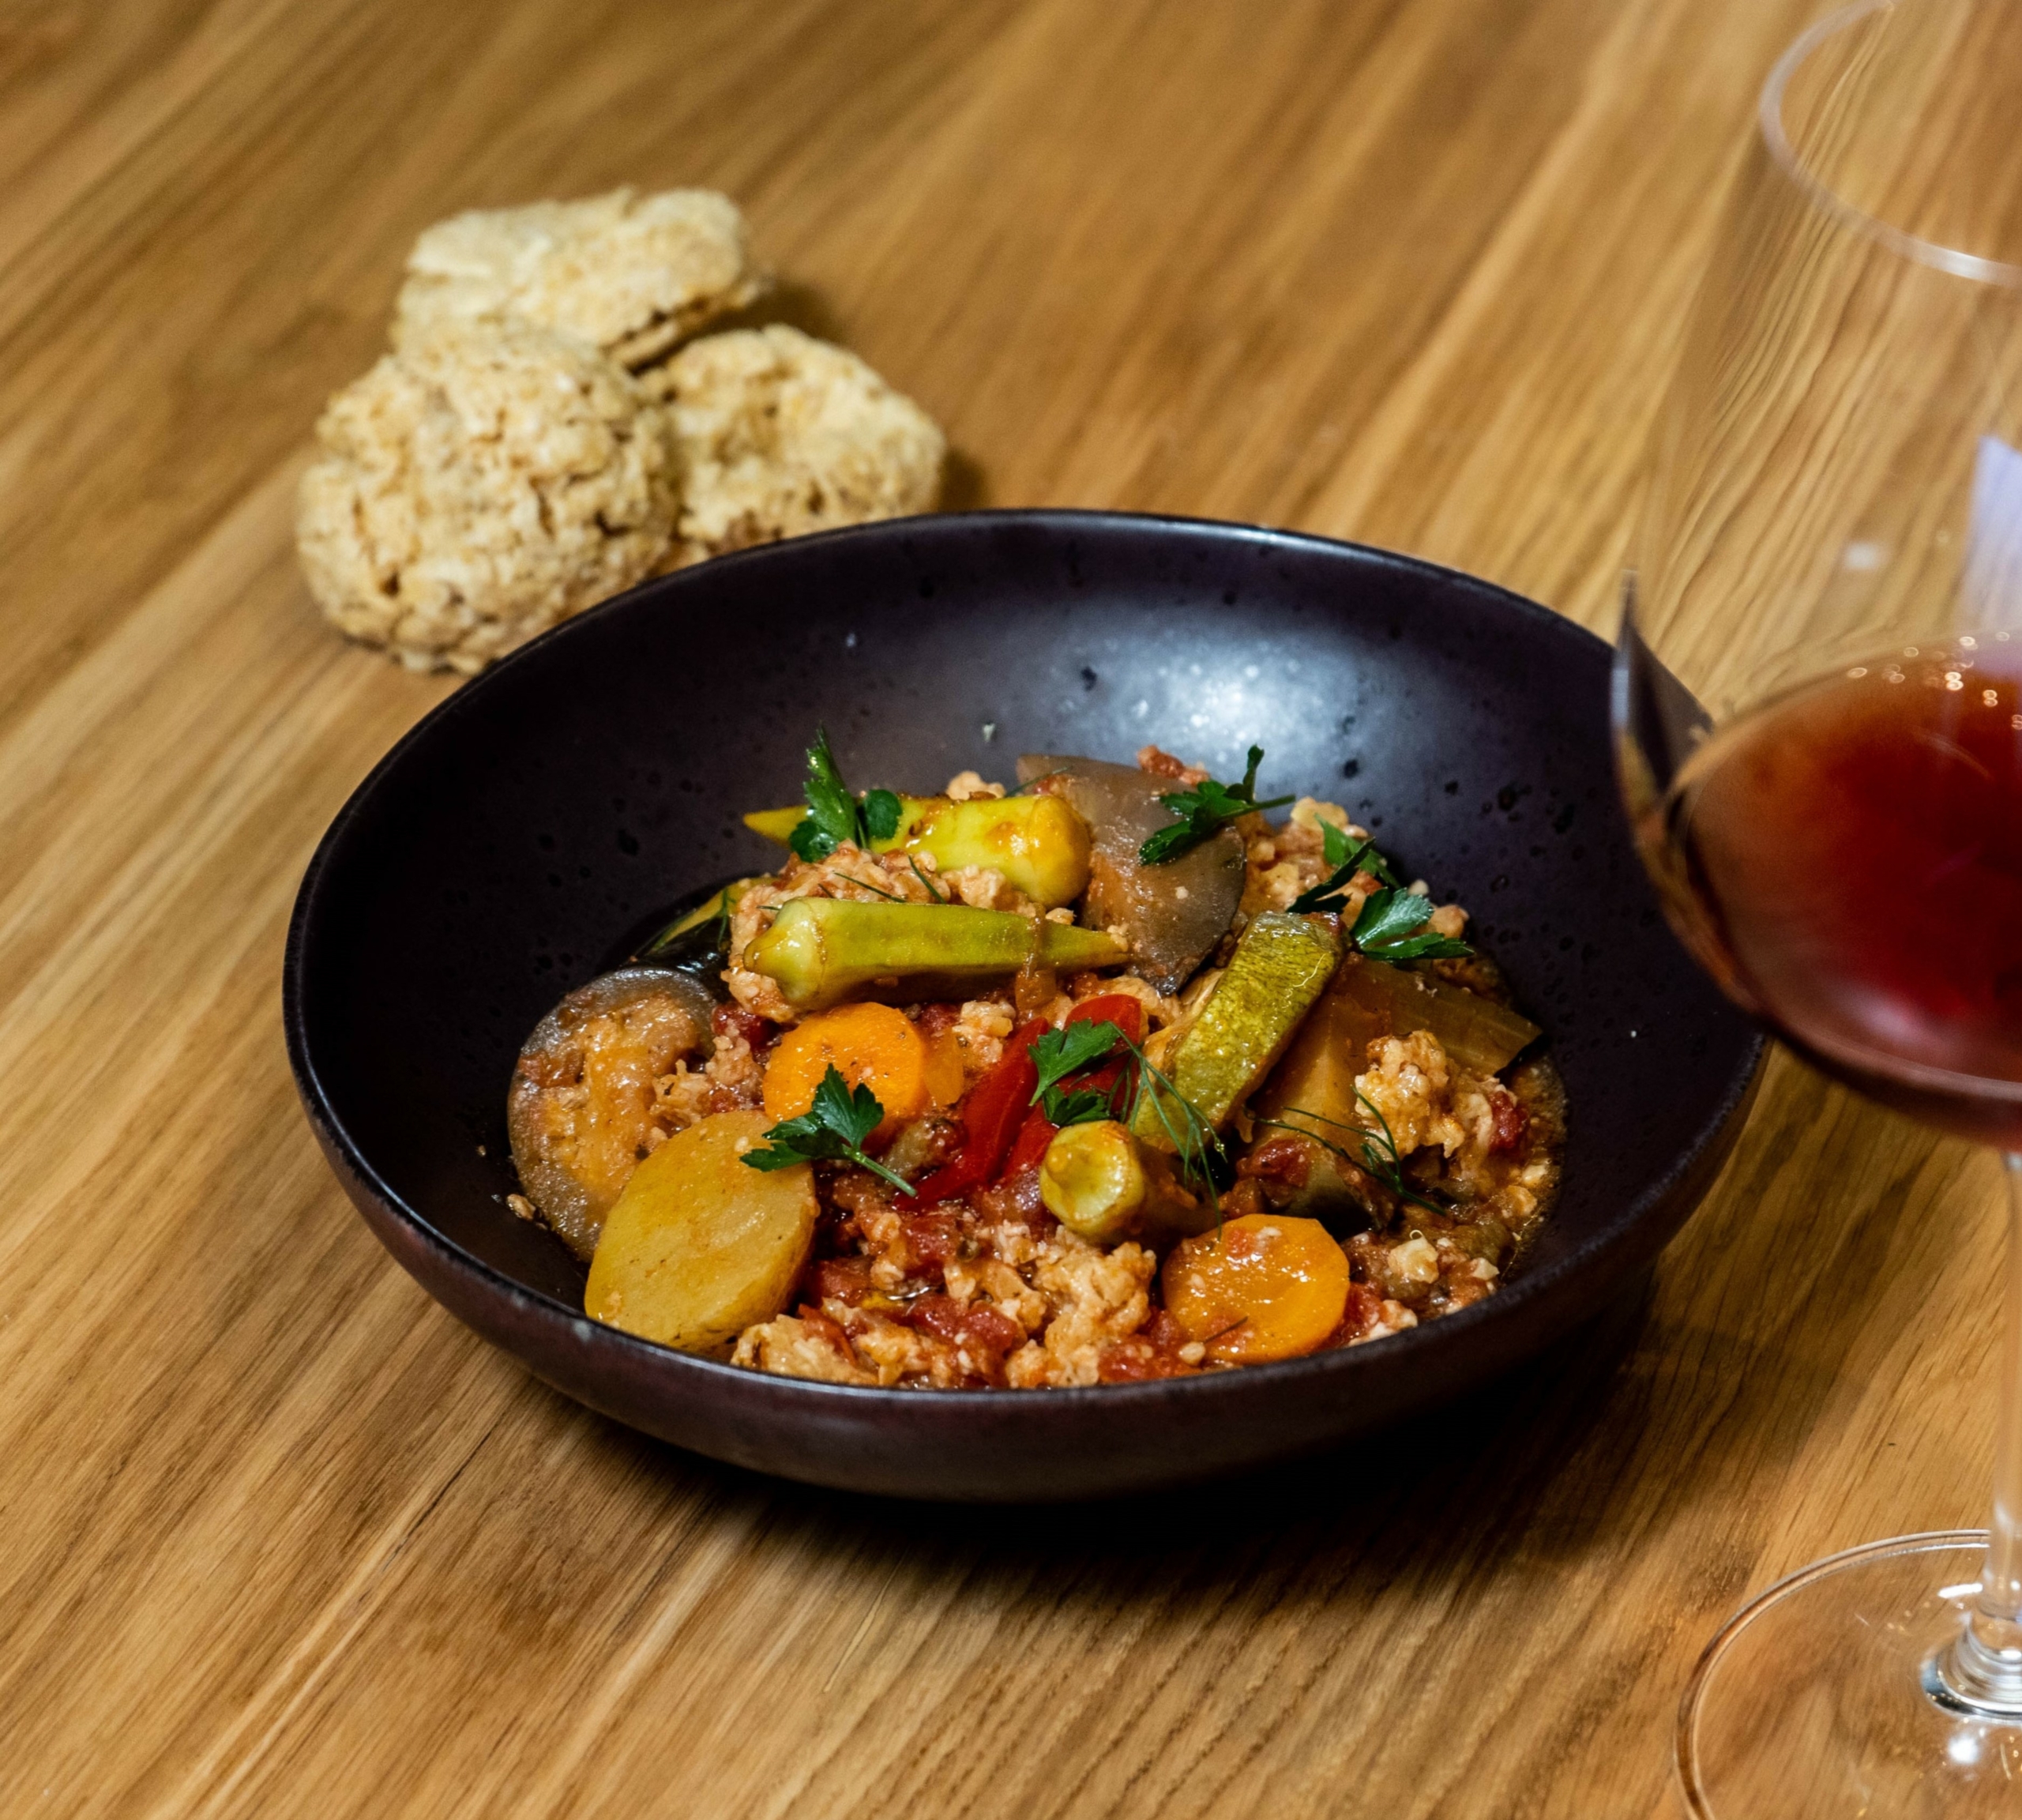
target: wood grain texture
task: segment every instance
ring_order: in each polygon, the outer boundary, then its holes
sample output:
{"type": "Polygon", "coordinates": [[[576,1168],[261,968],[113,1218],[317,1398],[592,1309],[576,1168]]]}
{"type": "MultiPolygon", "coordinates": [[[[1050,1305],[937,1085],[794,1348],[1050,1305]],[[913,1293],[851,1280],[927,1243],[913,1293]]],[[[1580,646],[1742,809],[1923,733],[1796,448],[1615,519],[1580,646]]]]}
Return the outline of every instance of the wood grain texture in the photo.
{"type": "Polygon", "coordinates": [[[1730,1605],[1806,1558],[1876,1535],[1977,1521],[1991,1426],[1993,1167],[1867,1108],[1780,1059],[1724,1183],[1664,1259],[1649,1303],[1424,1430],[1255,1483],[1119,1507],[1035,1513],[919,1510],[776,1486],[644,1442],[536,1385],[427,1302],[351,1216],[296,1111],[278,1028],[278,968],[287,906],[321,828],[385,746],[446,690],[328,635],[299,585],[288,538],[291,483],[321,398],[374,357],[407,241],[452,209],[633,182],[716,184],[742,200],[798,320],[845,339],[949,425],[964,502],[1121,506],[1262,520],[1395,545],[1468,568],[1607,626],[1651,418],[1761,72],[1810,10],[1794,0],[475,0],[451,8],[389,0],[20,0],[0,12],[0,1814],[1580,1816],[1664,1811],[1670,1715],[1692,1658],[1730,1605]]]}

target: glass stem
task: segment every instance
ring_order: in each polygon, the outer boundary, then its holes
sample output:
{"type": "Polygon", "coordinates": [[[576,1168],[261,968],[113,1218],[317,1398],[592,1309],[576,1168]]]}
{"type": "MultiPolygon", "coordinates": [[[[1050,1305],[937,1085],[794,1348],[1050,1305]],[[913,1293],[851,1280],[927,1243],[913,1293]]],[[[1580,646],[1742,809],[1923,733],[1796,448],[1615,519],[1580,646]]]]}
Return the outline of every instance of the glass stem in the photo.
{"type": "Polygon", "coordinates": [[[2022,1621],[2022,1156],[2012,1153],[2003,1156],[2008,1211],[2005,1271],[2006,1304],[2000,1371],[1994,1488],[1987,1562],[1979,1608],[1990,1619],[2013,1627],[2022,1621]]]}
{"type": "Polygon", "coordinates": [[[2009,1153],[2004,1157],[2007,1213],[2003,1275],[2005,1307],[2000,1356],[1994,1495],[1987,1553],[1979,1592],[1959,1638],[1929,1666],[1926,1686],[1944,1705],[2009,1720],[2022,1718],[2022,1156],[2009,1153]]]}

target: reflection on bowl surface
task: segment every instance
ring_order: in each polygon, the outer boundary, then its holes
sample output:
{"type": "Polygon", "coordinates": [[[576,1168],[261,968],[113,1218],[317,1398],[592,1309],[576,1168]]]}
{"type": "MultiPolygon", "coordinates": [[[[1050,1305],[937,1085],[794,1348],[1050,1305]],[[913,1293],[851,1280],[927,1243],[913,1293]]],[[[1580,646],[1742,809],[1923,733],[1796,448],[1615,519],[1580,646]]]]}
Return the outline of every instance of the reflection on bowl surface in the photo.
{"type": "Polygon", "coordinates": [[[334,822],[305,878],[290,936],[286,981],[289,1047],[310,1120],[350,1195],[388,1248],[447,1308],[562,1390],[633,1426],[719,1458],[813,1482],[897,1495],[972,1499],[1060,1498],[1178,1483],[1318,1447],[1430,1406],[1493,1375],[1621,1295],[1702,1195],[1740,1126],[1761,1043],[1679,950],[1658,915],[1614,803],[1605,712],[1607,651],[1591,634],[1488,585],[1378,551],[1241,527],[1106,514],[1029,511],[904,521],[753,551],[650,584],[554,631],[453,696],[388,755],[334,822]],[[932,786],[964,767],[1005,776],[1021,750],[1126,755],[1151,741],[1235,776],[1252,740],[1267,746],[1274,786],[1343,803],[1407,871],[1466,905],[1563,1073],[1571,1116],[1562,1196],[1538,1241],[1497,1296],[1417,1329],[1346,1351],[1168,1382],[1004,1393],[875,1390],[770,1377],[676,1353],[592,1322],[582,1314],[583,1267],[551,1234],[509,1214],[505,1092],[521,1040],[565,991],[607,967],[686,893],[769,863],[737,811],[797,795],[809,728],[819,720],[849,752],[852,775],[932,786]]]}

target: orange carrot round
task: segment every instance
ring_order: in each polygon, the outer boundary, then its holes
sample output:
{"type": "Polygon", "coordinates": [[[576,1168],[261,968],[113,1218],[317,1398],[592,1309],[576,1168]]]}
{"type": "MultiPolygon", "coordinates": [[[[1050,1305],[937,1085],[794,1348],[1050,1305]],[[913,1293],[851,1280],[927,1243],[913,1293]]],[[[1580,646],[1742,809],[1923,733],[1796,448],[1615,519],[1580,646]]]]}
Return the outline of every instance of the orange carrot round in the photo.
{"type": "Polygon", "coordinates": [[[832,1065],[851,1088],[866,1085],[882,1104],[886,1115],[874,1137],[888,1138],[899,1125],[924,1112],[941,1083],[929,1042],[900,1010],[881,1004],[861,1002],[811,1016],[783,1034],[773,1049],[763,1081],[764,1110],[776,1121],[796,1117],[811,1109],[814,1092],[832,1065]]]}
{"type": "Polygon", "coordinates": [[[1317,1220],[1265,1213],[1227,1220],[1220,1228],[1186,1240],[1169,1255],[1161,1275],[1167,1309],[1190,1340],[1205,1342],[1208,1358],[1227,1364],[1261,1363],[1298,1356],[1317,1348],[1340,1325],[1350,1284],[1349,1264],[1343,1250],[1317,1220]]]}

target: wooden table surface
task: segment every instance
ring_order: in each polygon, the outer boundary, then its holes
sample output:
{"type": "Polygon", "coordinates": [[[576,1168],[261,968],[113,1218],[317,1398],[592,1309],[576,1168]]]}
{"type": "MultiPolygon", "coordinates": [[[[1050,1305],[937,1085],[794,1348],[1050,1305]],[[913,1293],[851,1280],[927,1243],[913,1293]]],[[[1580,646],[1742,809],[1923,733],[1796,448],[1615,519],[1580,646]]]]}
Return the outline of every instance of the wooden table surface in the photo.
{"type": "Polygon", "coordinates": [[[1615,1344],[1576,1344],[1472,1411],[1262,1482],[1107,1509],[983,1513],[885,1505],[772,1483],[651,1444],[560,1398],[454,1323],[382,1255],[325,1169],[294,1100],[278,1020],[284,920],[320,830],[383,749],[450,688],[338,641],[310,610],[290,547],[291,488],[322,397],[371,362],[410,237],[453,209],[636,184],[713,184],[742,201],[800,317],[847,340],[944,421],[959,452],[956,502],[1150,508],[1280,523],[1396,546],[1479,572],[1609,630],[1647,431],[1761,73],[1810,9],[1790,0],[19,0],[0,13],[0,1814],[1639,1815],[1666,1811],[1670,1720],[1694,1653],[1734,1602],[1808,1557],[1877,1535],[1978,1521],[1990,1444],[1997,1221],[1992,1163],[1870,1110],[1779,1057],[1735,1160],[1615,1344]]]}

